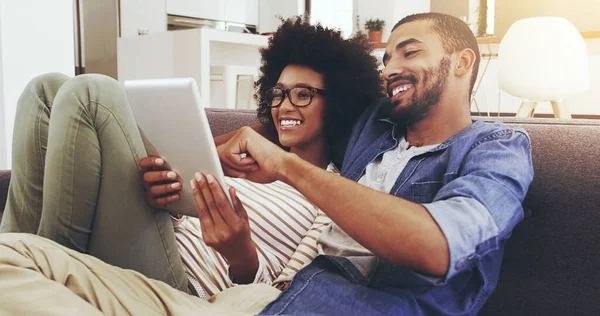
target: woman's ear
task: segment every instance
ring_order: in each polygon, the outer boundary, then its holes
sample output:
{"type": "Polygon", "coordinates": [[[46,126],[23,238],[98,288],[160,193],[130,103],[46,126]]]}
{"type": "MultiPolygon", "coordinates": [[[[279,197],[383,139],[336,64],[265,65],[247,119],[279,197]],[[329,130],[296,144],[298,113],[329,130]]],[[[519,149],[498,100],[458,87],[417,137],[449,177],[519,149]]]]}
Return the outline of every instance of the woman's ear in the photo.
{"type": "Polygon", "coordinates": [[[455,75],[458,77],[464,76],[463,75],[472,73],[472,68],[474,65],[476,59],[476,55],[474,51],[470,48],[466,48],[457,53],[457,63],[455,69],[455,75]]]}

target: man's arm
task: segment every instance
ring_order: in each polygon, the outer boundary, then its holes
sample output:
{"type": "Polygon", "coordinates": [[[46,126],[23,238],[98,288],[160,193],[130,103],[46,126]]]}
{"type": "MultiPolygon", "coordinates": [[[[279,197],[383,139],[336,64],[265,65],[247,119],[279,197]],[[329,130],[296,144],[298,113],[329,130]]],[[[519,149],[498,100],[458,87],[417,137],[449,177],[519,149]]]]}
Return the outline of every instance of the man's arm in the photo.
{"type": "Polygon", "coordinates": [[[496,248],[522,218],[522,204],[533,176],[529,138],[518,131],[478,144],[465,159],[460,175],[441,189],[432,203],[418,204],[359,185],[352,181],[320,170],[292,155],[288,155],[283,164],[287,167],[281,172],[283,180],[297,189],[322,210],[351,237],[375,254],[390,261],[433,276],[451,276],[469,267],[473,262],[484,256],[486,251],[496,248]]]}
{"type": "MultiPolygon", "coordinates": [[[[247,178],[249,173],[258,170],[258,165],[253,158],[249,157],[245,158],[241,158],[238,153],[237,158],[232,161],[231,157],[228,152],[227,145],[226,145],[233,137],[244,133],[241,131],[250,129],[257,133],[270,142],[283,149],[282,145],[279,143],[278,134],[274,127],[264,124],[257,124],[249,126],[245,126],[237,130],[215,137],[214,140],[217,147],[217,151],[220,158],[223,171],[226,176],[242,178],[247,178]]],[[[257,181],[257,178],[251,180],[257,181]]]]}
{"type": "Polygon", "coordinates": [[[533,177],[529,139],[524,134],[515,132],[500,135],[501,139],[487,139],[472,149],[464,162],[458,177],[443,187],[438,193],[432,203],[418,204],[381,192],[373,190],[314,166],[291,153],[287,153],[248,129],[243,129],[227,144],[225,154],[221,157],[233,164],[240,163],[240,153],[249,152],[257,162],[258,170],[248,174],[259,173],[261,181],[281,180],[293,186],[324,212],[351,237],[378,256],[392,262],[429,275],[449,277],[468,267],[469,262],[483,256],[480,249],[492,249],[499,244],[498,239],[505,238],[522,217],[522,202],[533,177]]]}
{"type": "Polygon", "coordinates": [[[242,159],[240,154],[249,152],[258,169],[247,173],[248,178],[260,182],[271,182],[279,179],[294,187],[325,213],[350,236],[377,255],[398,264],[433,275],[445,275],[448,265],[448,246],[443,234],[425,208],[421,205],[404,200],[391,195],[373,190],[317,167],[293,154],[284,151],[259,135],[253,130],[247,127],[241,129],[225,144],[221,146],[220,157],[224,165],[244,166],[248,157],[242,159]]]}
{"type": "Polygon", "coordinates": [[[282,164],[287,165],[281,179],[295,188],[324,212],[351,237],[376,255],[403,266],[435,276],[442,276],[448,271],[449,257],[448,245],[441,230],[431,216],[423,206],[391,195],[371,189],[316,167],[290,153],[282,164]]]}

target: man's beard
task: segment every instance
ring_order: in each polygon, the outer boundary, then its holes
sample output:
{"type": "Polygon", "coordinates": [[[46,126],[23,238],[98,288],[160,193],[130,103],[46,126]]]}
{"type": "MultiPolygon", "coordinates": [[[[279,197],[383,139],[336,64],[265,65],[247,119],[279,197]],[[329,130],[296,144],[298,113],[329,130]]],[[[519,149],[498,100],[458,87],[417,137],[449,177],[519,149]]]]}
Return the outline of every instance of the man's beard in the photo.
{"type": "MultiPolygon", "coordinates": [[[[414,90],[412,96],[408,101],[407,105],[400,107],[400,100],[392,102],[390,97],[386,99],[386,103],[382,108],[382,116],[388,118],[393,122],[399,125],[410,126],[424,119],[427,115],[439,101],[442,94],[445,88],[450,66],[450,60],[449,56],[445,56],[441,61],[438,67],[425,70],[421,76],[421,80],[424,84],[424,90],[421,96],[418,95],[417,84],[417,80],[413,75],[407,76],[399,76],[393,80],[409,80],[413,86],[414,90]]],[[[388,85],[393,82],[392,80],[388,85]]]]}

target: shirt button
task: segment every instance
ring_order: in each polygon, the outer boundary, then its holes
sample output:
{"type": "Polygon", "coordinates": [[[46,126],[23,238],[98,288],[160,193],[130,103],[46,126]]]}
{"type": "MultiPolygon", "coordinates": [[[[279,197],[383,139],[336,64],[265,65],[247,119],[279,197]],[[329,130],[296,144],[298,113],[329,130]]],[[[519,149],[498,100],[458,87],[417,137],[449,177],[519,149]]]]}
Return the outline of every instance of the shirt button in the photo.
{"type": "Polygon", "coordinates": [[[384,146],[386,145],[383,144],[379,145],[380,150],[381,149],[384,149],[386,147],[384,146]]]}

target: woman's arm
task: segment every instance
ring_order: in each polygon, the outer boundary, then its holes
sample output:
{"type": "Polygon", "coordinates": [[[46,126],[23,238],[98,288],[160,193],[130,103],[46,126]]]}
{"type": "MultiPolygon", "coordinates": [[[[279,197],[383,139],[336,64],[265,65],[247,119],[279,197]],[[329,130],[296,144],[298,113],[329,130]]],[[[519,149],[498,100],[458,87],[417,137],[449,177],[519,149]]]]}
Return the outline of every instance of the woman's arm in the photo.
{"type": "Polygon", "coordinates": [[[222,188],[212,175],[206,176],[197,172],[195,179],[190,182],[196,204],[204,242],[208,246],[219,252],[228,261],[231,280],[236,283],[252,283],[259,268],[259,260],[255,243],[251,237],[251,231],[247,214],[233,187],[229,188],[229,192],[233,206],[229,202],[222,188]]]}
{"type": "Polygon", "coordinates": [[[290,259],[276,279],[274,281],[275,283],[287,281],[291,281],[294,274],[314,260],[314,259],[318,254],[317,241],[321,233],[331,222],[331,220],[325,213],[318,209],[316,218],[314,220],[310,228],[306,233],[297,247],[290,259]]]}

